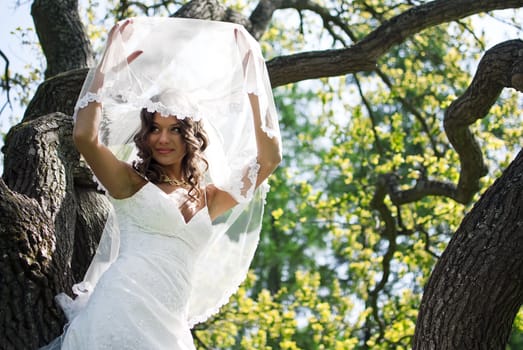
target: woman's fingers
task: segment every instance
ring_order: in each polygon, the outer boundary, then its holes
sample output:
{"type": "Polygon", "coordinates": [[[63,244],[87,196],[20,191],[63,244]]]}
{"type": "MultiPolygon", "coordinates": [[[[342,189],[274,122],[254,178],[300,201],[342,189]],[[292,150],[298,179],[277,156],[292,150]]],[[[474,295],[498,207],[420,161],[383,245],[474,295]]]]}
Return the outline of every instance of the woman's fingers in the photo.
{"type": "Polygon", "coordinates": [[[130,54],[127,58],[127,63],[129,64],[133,61],[144,52],[141,49],[130,54]]]}
{"type": "Polygon", "coordinates": [[[127,41],[132,34],[133,30],[131,25],[133,21],[130,18],[122,22],[117,23],[112,27],[108,34],[108,41],[103,55],[98,67],[98,73],[103,74],[110,70],[114,71],[118,71],[124,68],[142,54],[143,50],[138,50],[133,52],[125,59],[117,52],[117,48],[113,47],[113,43],[117,41],[118,34],[123,42],[127,41]]]}
{"type": "Polygon", "coordinates": [[[108,37],[111,38],[115,31],[118,30],[119,26],[119,25],[117,22],[111,29],[108,34],[108,37]]]}
{"type": "Polygon", "coordinates": [[[122,37],[123,42],[124,41],[127,41],[130,37],[132,35],[133,31],[131,24],[133,23],[132,19],[128,19],[124,21],[124,22],[120,27],[119,31],[122,37]]]}
{"type": "Polygon", "coordinates": [[[124,21],[120,28],[120,32],[123,32],[128,25],[132,22],[131,19],[128,19],[124,21]]]}

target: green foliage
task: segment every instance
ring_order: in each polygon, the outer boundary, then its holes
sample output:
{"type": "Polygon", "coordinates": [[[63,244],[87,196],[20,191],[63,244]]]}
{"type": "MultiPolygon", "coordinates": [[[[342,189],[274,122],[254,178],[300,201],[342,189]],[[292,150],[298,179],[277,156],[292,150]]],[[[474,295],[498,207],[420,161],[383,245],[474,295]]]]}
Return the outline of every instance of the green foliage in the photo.
{"type": "MultiPolygon", "coordinates": [[[[379,175],[395,173],[401,189],[410,189],[418,180],[426,178],[456,183],[459,175],[459,159],[447,140],[442,127],[444,109],[466,89],[485,46],[482,33],[474,28],[470,20],[435,27],[414,35],[382,57],[375,72],[299,83],[274,89],[283,135],[284,160],[271,179],[261,240],[249,277],[218,315],[195,330],[200,349],[235,349],[409,349],[423,287],[435,263],[469,207],[441,197],[427,197],[398,207],[386,196],[385,204],[390,212],[391,222],[386,221],[372,205],[379,175]]],[[[367,0],[341,1],[315,1],[348,26],[325,30],[319,16],[310,11],[280,10],[262,39],[261,44],[267,58],[310,49],[321,49],[349,45],[365,36],[386,20],[411,7],[407,2],[367,0]]],[[[487,117],[474,125],[473,130],[481,146],[490,171],[482,181],[485,189],[510,162],[523,141],[521,101],[515,92],[505,91],[487,117]]],[[[85,22],[94,43],[102,37],[108,21],[132,15],[170,14],[183,2],[146,2],[148,9],[114,1],[108,3],[106,11],[89,0],[85,22]]],[[[511,349],[517,349],[523,342],[523,317],[520,312],[514,326],[511,349]]],[[[252,9],[250,2],[229,0],[222,3],[239,10],[252,9]]],[[[38,76],[24,75],[19,77],[21,86],[38,80],[38,76]]]]}
{"type": "MultiPolygon", "coordinates": [[[[271,179],[263,232],[250,279],[216,319],[208,323],[209,328],[197,331],[204,344],[219,348],[234,349],[409,349],[423,288],[437,259],[469,208],[442,197],[427,197],[409,204],[395,207],[387,196],[385,202],[391,213],[394,226],[392,230],[371,204],[379,175],[395,172],[401,189],[410,189],[418,179],[427,178],[456,183],[459,175],[459,159],[445,137],[442,126],[445,109],[466,89],[484,48],[480,34],[472,35],[469,20],[457,24],[441,25],[414,35],[382,58],[377,72],[296,84],[275,89],[284,141],[284,162],[271,179]]],[[[486,118],[473,127],[491,171],[482,181],[487,187],[509,162],[521,144],[521,114],[516,93],[506,92],[486,118]]],[[[311,14],[304,12],[301,26],[295,22],[276,19],[263,39],[262,46],[269,57],[310,48],[309,38],[316,37],[318,47],[323,47],[325,34],[311,14]]],[[[340,17],[349,18],[356,38],[362,37],[386,19],[408,8],[375,2],[373,14],[362,2],[354,1],[340,17]]],[[[518,327],[512,342],[517,344],[521,331],[518,327]]],[[[335,9],[335,3],[323,2],[335,9]]]]}
{"type": "Polygon", "coordinates": [[[507,347],[506,350],[513,350],[522,349],[523,347],[523,310],[520,310],[516,317],[516,318],[513,325],[513,331],[507,347]]]}

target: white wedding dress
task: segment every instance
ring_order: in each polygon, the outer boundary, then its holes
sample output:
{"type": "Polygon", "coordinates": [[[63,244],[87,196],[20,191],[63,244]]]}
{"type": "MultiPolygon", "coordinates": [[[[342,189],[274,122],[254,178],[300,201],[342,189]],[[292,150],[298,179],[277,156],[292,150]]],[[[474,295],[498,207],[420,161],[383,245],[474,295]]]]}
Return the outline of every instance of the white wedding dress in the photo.
{"type": "Polygon", "coordinates": [[[71,322],[63,339],[62,349],[80,350],[85,349],[142,349],[162,349],[181,350],[194,349],[187,316],[189,296],[195,263],[204,250],[211,237],[211,222],[206,206],[199,210],[187,223],[178,208],[177,193],[167,194],[152,183],[148,183],[131,197],[121,200],[112,200],[120,230],[120,251],[118,257],[110,267],[100,278],[84,310],[71,322]]]}
{"type": "Polygon", "coordinates": [[[122,32],[118,31],[107,46],[103,61],[104,83],[101,88],[92,89],[96,68],[90,69],[75,108],[75,113],[95,100],[103,104],[103,115],[99,135],[102,142],[121,160],[131,164],[138,158],[133,137],[141,127],[140,112],[143,108],[169,115],[201,121],[210,142],[204,154],[208,162],[205,183],[227,192],[238,202],[236,206],[211,222],[206,206],[186,222],[178,207],[176,193],[168,195],[152,183],[148,183],[130,198],[112,201],[114,209],[110,214],[95,255],[83,280],[73,286],[74,300],[62,292],[56,298],[69,322],[64,334],[42,349],[106,349],[181,350],[194,349],[190,328],[214,314],[226,303],[245,278],[257,246],[261,229],[264,203],[268,186],[266,182],[255,188],[258,171],[256,136],[248,93],[257,95],[261,129],[281,145],[277,114],[265,61],[258,44],[243,27],[238,24],[177,18],[133,18],[122,32]],[[127,65],[127,55],[138,50],[144,53],[127,65]]]}

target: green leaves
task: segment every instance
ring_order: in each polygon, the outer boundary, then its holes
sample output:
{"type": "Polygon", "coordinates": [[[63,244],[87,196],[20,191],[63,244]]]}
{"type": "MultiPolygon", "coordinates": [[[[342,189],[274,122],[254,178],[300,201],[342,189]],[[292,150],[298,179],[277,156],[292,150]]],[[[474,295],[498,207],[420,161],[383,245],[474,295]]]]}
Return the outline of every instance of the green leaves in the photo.
{"type": "MultiPolygon", "coordinates": [[[[234,312],[222,314],[225,320],[233,313],[243,329],[236,334],[237,345],[223,348],[302,349],[409,349],[423,287],[434,265],[468,208],[442,196],[427,196],[399,205],[386,195],[383,203],[388,211],[388,217],[370,207],[379,176],[393,173],[398,191],[410,190],[428,179],[457,184],[459,176],[459,159],[448,143],[442,128],[443,115],[449,104],[466,89],[483,48],[478,36],[470,35],[470,22],[464,21],[459,25],[442,25],[417,34],[392,50],[380,61],[379,70],[373,73],[301,83],[276,89],[275,93],[284,137],[284,162],[271,180],[271,190],[267,202],[264,230],[252,270],[258,277],[247,291],[241,292],[246,301],[238,303],[234,312]]],[[[510,159],[505,150],[518,148],[521,143],[521,117],[514,94],[508,94],[474,130],[483,144],[494,169],[502,168],[510,159]]],[[[269,41],[277,39],[276,33],[294,34],[285,30],[285,23],[273,22],[283,27],[269,30],[264,47],[285,51],[292,50],[287,40],[284,49],[269,41]]],[[[351,22],[370,23],[379,20],[378,11],[391,15],[392,9],[379,9],[377,4],[373,14],[367,13],[358,19],[351,17],[351,22]]],[[[349,10],[361,14],[365,11],[354,2],[349,10]]],[[[294,49],[298,51],[302,44],[298,42],[294,49]]]]}

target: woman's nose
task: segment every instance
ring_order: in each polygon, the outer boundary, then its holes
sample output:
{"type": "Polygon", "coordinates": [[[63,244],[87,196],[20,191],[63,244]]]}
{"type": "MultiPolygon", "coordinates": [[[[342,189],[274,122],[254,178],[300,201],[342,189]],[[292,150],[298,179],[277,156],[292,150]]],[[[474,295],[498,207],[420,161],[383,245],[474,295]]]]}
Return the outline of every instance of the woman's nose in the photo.
{"type": "Polygon", "coordinates": [[[159,142],[162,143],[167,143],[169,141],[168,134],[166,130],[164,130],[160,132],[159,138],[159,142]]]}

